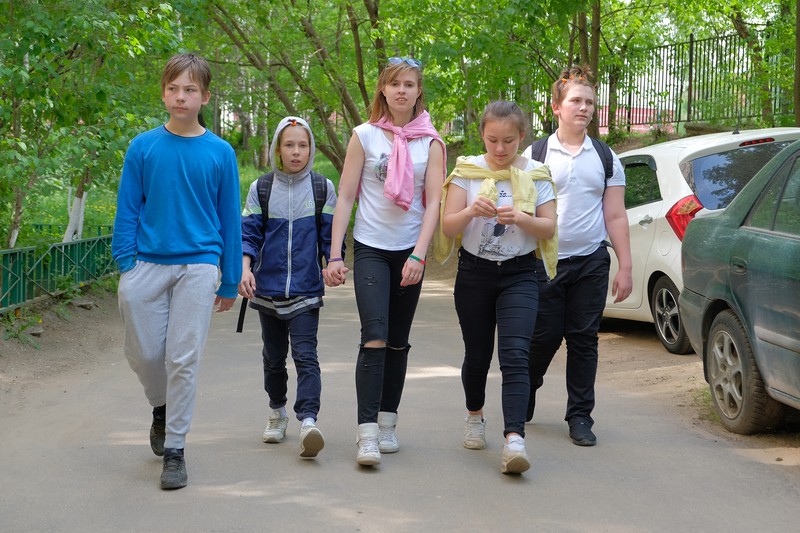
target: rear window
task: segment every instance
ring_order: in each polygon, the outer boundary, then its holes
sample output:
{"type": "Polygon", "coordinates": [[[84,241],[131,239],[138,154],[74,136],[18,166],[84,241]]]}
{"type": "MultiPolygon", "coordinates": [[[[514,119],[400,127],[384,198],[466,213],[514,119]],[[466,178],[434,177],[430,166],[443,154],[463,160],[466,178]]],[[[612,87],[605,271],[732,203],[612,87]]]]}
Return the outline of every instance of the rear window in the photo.
{"type": "Polygon", "coordinates": [[[732,150],[715,154],[704,156],[681,165],[681,169],[686,177],[687,181],[704,207],[708,209],[723,209],[731,202],[736,195],[767,162],[785,147],[794,141],[781,141],[742,147],[732,150]]]}

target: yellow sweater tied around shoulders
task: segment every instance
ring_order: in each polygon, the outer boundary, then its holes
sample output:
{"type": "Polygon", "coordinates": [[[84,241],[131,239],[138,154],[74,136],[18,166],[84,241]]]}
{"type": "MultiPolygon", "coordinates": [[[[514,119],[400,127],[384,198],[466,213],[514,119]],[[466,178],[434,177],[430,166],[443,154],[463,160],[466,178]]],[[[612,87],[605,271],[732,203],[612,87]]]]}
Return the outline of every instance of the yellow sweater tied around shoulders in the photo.
{"type": "MultiPolygon", "coordinates": [[[[508,169],[496,171],[468,162],[467,157],[459,157],[453,170],[444,182],[440,207],[440,222],[434,237],[434,257],[442,263],[446,262],[460,243],[460,234],[454,238],[447,237],[442,230],[442,222],[446,201],[448,187],[453,178],[483,179],[478,194],[497,202],[498,194],[496,184],[497,180],[510,180],[514,207],[519,210],[534,215],[538,193],[534,182],[538,180],[548,180],[555,190],[555,185],[552,180],[549,168],[545,164],[532,170],[523,170],[513,166],[508,169]]],[[[550,240],[539,239],[536,252],[537,257],[543,259],[548,278],[555,278],[558,259],[558,237],[557,233],[550,240]]]]}

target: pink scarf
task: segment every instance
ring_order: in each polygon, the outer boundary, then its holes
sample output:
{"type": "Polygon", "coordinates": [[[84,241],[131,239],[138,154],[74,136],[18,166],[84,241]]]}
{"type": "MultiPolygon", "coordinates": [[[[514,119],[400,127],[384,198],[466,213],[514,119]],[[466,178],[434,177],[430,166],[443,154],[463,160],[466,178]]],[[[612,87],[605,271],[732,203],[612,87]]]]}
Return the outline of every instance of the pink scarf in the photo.
{"type": "Polygon", "coordinates": [[[408,141],[426,136],[430,136],[440,143],[444,153],[445,147],[443,140],[431,123],[428,111],[424,111],[413,120],[401,128],[396,126],[385,116],[372,125],[394,133],[392,149],[389,159],[386,179],[384,187],[384,197],[394,201],[397,206],[407,211],[413,199],[414,189],[414,173],[413,162],[409,150],[408,141]]]}

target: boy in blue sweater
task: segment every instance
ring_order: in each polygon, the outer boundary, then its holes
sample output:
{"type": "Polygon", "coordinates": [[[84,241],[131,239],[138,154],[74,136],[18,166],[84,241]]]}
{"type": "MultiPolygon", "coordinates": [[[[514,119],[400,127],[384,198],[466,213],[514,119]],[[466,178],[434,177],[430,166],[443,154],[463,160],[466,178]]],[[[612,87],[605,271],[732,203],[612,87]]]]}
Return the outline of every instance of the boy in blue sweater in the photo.
{"type": "MultiPolygon", "coordinates": [[[[322,176],[316,175],[319,186],[324,184],[326,192],[324,203],[316,197],[312,173],[315,151],[314,137],[308,124],[302,118],[289,116],[281,120],[276,129],[271,146],[272,186],[267,205],[262,205],[257,179],[250,187],[242,216],[243,274],[238,294],[250,299],[250,306],[258,311],[262,328],[264,385],[272,412],[262,436],[263,442],[278,443],[284,439],[289,419],[286,408],[288,376],[286,362],[290,344],[297,375],[297,387],[294,413],[300,424],[300,457],[315,458],[324,445],[322,433],[315,425],[320,407],[321,377],[317,354],[317,335],[324,285],[321,273],[320,256],[330,258],[331,226],[336,197],[333,184],[322,176]],[[322,208],[317,220],[317,202],[322,208]]],[[[343,260],[335,257],[326,262],[343,260]]]]}
{"type": "Polygon", "coordinates": [[[219,312],[229,310],[235,301],[241,273],[241,244],[239,178],[237,162],[232,146],[200,125],[199,112],[210,99],[211,72],[207,62],[195,54],[178,54],[168,61],[161,76],[162,99],[170,116],[167,124],[134,137],[126,154],[119,189],[111,253],[121,272],[118,295],[124,331],[124,352],[130,366],[137,375],[154,410],[149,442],[155,455],[163,456],[162,489],[177,489],[187,485],[184,447],[194,408],[199,360],[204,349],[213,308],[219,312]]]}

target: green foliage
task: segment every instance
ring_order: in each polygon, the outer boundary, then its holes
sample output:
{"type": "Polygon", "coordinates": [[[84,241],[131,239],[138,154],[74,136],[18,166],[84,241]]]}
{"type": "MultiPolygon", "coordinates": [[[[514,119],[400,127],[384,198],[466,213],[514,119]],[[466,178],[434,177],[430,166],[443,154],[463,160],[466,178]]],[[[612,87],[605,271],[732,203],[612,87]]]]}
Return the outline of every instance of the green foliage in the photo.
{"type": "MultiPolygon", "coordinates": [[[[109,223],[113,218],[116,188],[125,149],[133,136],[164,121],[164,111],[159,99],[159,77],[165,58],[178,51],[197,50],[211,60],[214,73],[212,104],[203,112],[211,126],[239,149],[243,193],[260,172],[252,168],[259,148],[281,118],[289,113],[307,117],[318,141],[317,169],[337,183],[347,142],[353,127],[364,120],[383,58],[394,55],[418,57],[424,65],[426,101],[436,127],[465,154],[483,151],[475,124],[484,105],[495,98],[513,99],[530,112],[538,128],[550,118],[547,103],[550,84],[561,68],[578,59],[575,14],[590,10],[587,0],[500,0],[494,3],[448,0],[363,3],[335,0],[326,3],[285,0],[181,0],[135,3],[106,0],[67,1],[14,0],[13,7],[0,12],[0,226],[10,228],[15,216],[22,215],[18,245],[39,244],[46,238],[32,232],[31,223],[67,224],[67,191],[90,178],[85,227],[109,223]],[[244,122],[252,126],[247,152],[241,147],[244,122]],[[367,5],[380,9],[369,14],[367,5]]],[[[715,3],[705,0],[636,2],[609,0],[601,5],[600,77],[604,80],[613,69],[644,75],[645,56],[635,51],[694,35],[698,39],[731,33],[736,19],[752,32],[764,58],[763,71],[753,81],[733,80],[738,88],[763,86],[764,75],[777,83],[782,96],[780,124],[794,122],[789,112],[793,83],[795,3],[758,0],[715,3]]],[[[719,112],[724,104],[695,98],[698,111],[719,112]]],[[[620,75],[621,89],[641,80],[620,75]]],[[[611,142],[622,142],[623,133],[615,132],[611,142]]]]}
{"type": "Polygon", "coordinates": [[[30,335],[25,331],[41,322],[41,318],[36,316],[24,315],[18,310],[15,310],[0,314],[0,326],[4,331],[3,338],[6,340],[14,339],[23,344],[27,344],[37,349],[41,349],[39,343],[30,335]]]}
{"type": "Polygon", "coordinates": [[[44,10],[37,0],[15,1],[14,9],[0,11],[0,23],[5,30],[0,43],[0,88],[0,152],[0,213],[6,220],[21,213],[12,207],[13,202],[24,205],[28,195],[46,195],[65,190],[79,182],[108,188],[116,178],[128,140],[149,123],[158,84],[153,82],[151,92],[135,87],[134,82],[154,78],[141,72],[151,66],[151,59],[175,47],[177,15],[167,3],[153,9],[103,0],[70,1],[52,0],[44,10]]]}

